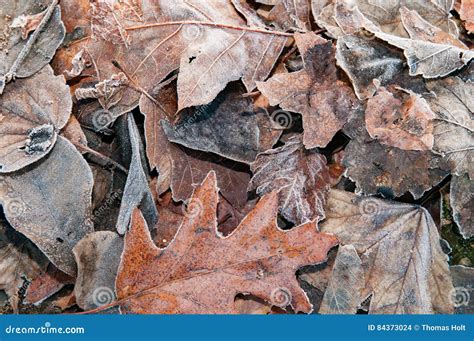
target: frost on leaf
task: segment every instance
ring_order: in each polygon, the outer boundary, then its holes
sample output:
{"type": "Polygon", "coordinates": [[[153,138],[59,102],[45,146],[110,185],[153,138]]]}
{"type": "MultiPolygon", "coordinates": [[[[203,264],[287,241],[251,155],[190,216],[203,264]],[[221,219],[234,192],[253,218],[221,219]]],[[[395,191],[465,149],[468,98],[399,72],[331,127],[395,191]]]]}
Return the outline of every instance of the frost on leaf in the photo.
{"type": "Polygon", "coordinates": [[[363,299],[372,295],[369,312],[376,314],[427,314],[436,312],[452,313],[453,307],[450,297],[453,287],[446,256],[440,247],[440,238],[437,228],[428,212],[420,207],[367,197],[359,197],[351,193],[340,191],[332,191],[329,198],[326,219],[321,228],[323,232],[334,233],[343,244],[354,246],[361,258],[366,281],[363,299]]]}
{"type": "Polygon", "coordinates": [[[185,218],[173,242],[166,249],[160,249],[155,246],[150,236],[145,222],[139,210],[134,211],[132,227],[125,239],[125,247],[116,284],[120,308],[123,313],[154,313],[223,314],[236,313],[234,301],[236,295],[243,292],[252,294],[270,303],[282,306],[292,306],[295,311],[310,312],[312,308],[296,279],[295,273],[301,266],[318,263],[324,260],[330,248],[337,243],[335,237],[317,232],[315,223],[308,223],[287,232],[277,229],[275,217],[278,207],[278,199],[274,193],[264,197],[242,222],[230,236],[223,238],[216,233],[216,212],[218,201],[215,173],[211,172],[193,194],[191,201],[200,203],[196,213],[185,218]]]}

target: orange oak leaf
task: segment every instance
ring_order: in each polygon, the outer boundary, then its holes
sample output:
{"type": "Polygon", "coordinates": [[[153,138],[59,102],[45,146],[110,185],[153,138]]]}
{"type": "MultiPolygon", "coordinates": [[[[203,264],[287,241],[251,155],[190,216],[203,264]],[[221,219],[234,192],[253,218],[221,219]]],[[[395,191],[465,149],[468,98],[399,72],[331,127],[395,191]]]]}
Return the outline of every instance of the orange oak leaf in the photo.
{"type": "Polygon", "coordinates": [[[275,192],[263,197],[232,234],[224,238],[217,233],[216,213],[218,202],[218,192],[215,172],[210,172],[202,184],[195,191],[191,200],[196,206],[195,214],[186,216],[175,238],[166,249],[157,248],[151,238],[146,224],[140,211],[136,209],[133,215],[132,226],[125,239],[125,247],[116,283],[118,302],[123,313],[156,313],[221,314],[238,313],[233,302],[238,293],[249,293],[275,305],[283,307],[291,305],[295,311],[312,312],[312,307],[303,291],[299,286],[295,273],[303,265],[321,263],[326,259],[328,250],[337,244],[337,239],[333,235],[319,233],[314,222],[302,225],[286,232],[279,229],[276,224],[276,218],[278,207],[278,198],[275,192]]]}

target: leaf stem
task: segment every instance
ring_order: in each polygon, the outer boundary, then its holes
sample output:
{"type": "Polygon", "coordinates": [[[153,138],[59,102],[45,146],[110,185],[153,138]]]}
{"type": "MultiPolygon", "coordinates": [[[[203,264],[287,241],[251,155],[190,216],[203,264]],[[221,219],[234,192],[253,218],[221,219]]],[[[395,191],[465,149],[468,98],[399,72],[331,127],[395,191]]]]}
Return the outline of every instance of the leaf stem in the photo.
{"type": "Polygon", "coordinates": [[[49,21],[59,1],[60,0],[53,0],[47,9],[40,23],[36,29],[32,34],[25,45],[23,47],[15,61],[8,72],[5,76],[6,83],[8,83],[15,78],[18,69],[28,55],[37,39],[39,35],[49,21]]]}

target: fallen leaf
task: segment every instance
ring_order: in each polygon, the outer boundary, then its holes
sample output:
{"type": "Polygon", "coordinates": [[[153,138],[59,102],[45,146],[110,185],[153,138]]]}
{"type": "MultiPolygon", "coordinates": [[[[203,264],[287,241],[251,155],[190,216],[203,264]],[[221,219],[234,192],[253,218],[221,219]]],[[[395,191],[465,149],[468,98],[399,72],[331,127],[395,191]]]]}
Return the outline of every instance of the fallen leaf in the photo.
{"type": "Polygon", "coordinates": [[[407,192],[411,193],[415,199],[421,198],[425,192],[442,181],[449,173],[445,170],[447,166],[438,156],[428,151],[410,151],[384,145],[375,140],[371,139],[367,132],[361,117],[356,117],[343,129],[352,139],[345,150],[343,164],[347,168],[345,175],[356,183],[358,193],[363,193],[367,195],[382,193],[388,197],[400,196],[407,192]]]}
{"type": "Polygon", "coordinates": [[[288,141],[284,146],[261,153],[251,167],[253,176],[249,186],[249,190],[255,190],[259,196],[265,195],[274,191],[279,193],[279,207],[284,218],[296,224],[300,224],[324,219],[324,205],[326,201],[326,196],[331,186],[331,178],[325,157],[315,151],[307,151],[301,143],[301,139],[296,137],[288,141]]]}
{"type": "Polygon", "coordinates": [[[28,285],[45,270],[48,263],[47,259],[35,245],[22,235],[11,228],[4,221],[0,221],[0,269],[1,273],[0,280],[0,289],[5,291],[8,297],[14,312],[18,313],[18,306],[20,299],[19,292],[21,288],[28,288],[28,285]]]}
{"type": "Polygon", "coordinates": [[[474,279],[474,269],[469,267],[461,266],[451,266],[450,269],[453,278],[453,282],[455,287],[451,294],[450,298],[455,306],[457,314],[474,314],[474,303],[472,299],[472,295],[474,294],[474,289],[473,285],[474,279]]]}
{"type": "Polygon", "coordinates": [[[66,274],[59,270],[54,266],[54,265],[50,264],[45,272],[41,274],[35,279],[31,283],[28,287],[25,296],[24,303],[29,304],[33,304],[38,305],[58,292],[68,284],[73,284],[75,279],[66,274]]]}
{"type": "Polygon", "coordinates": [[[0,173],[4,173],[16,171],[41,159],[51,151],[56,141],[58,133],[67,123],[71,113],[72,101],[69,95],[69,90],[62,76],[54,76],[53,71],[50,66],[46,66],[33,77],[18,80],[9,86],[1,96],[0,111],[0,173]],[[48,84],[47,88],[43,84],[48,84]]]}
{"type": "Polygon", "coordinates": [[[357,253],[356,249],[351,245],[339,246],[339,249],[332,272],[331,278],[328,284],[319,312],[321,314],[355,314],[359,305],[363,300],[361,294],[365,286],[364,272],[362,266],[362,262],[357,253]]]}
{"type": "Polygon", "coordinates": [[[332,43],[313,33],[295,35],[295,39],[304,61],[304,70],[291,73],[283,73],[277,74],[265,82],[257,83],[258,89],[270,100],[270,104],[274,106],[278,105],[285,110],[301,113],[303,117],[303,123],[304,133],[303,142],[306,148],[325,147],[342,127],[359,104],[350,87],[340,80],[337,73],[335,54],[332,43]]]}
{"type": "Polygon", "coordinates": [[[238,85],[230,85],[227,90],[218,95],[214,101],[207,105],[201,106],[183,115],[181,120],[174,126],[167,121],[163,121],[163,128],[166,135],[171,142],[180,144],[188,148],[205,152],[210,152],[235,161],[249,164],[254,161],[258,153],[264,151],[260,145],[260,139],[262,132],[259,126],[259,116],[270,122],[270,117],[263,112],[255,112],[251,98],[243,97],[244,89],[238,85]]]}
{"type": "Polygon", "coordinates": [[[51,61],[56,50],[63,41],[65,34],[64,24],[61,21],[60,9],[57,5],[58,1],[40,0],[34,2],[26,0],[6,0],[2,2],[2,14],[0,17],[0,93],[1,95],[6,84],[16,77],[21,78],[26,78],[31,76],[40,70],[51,61]],[[42,12],[47,6],[48,8],[40,23],[34,33],[27,39],[21,39],[24,32],[21,27],[12,27],[12,25],[19,16],[30,16],[42,12]]]}
{"type": "Polygon", "coordinates": [[[465,82],[457,77],[451,77],[438,82],[432,82],[428,83],[428,89],[432,91],[435,95],[427,99],[436,116],[436,121],[434,131],[434,150],[443,155],[446,160],[450,163],[452,172],[457,175],[468,173],[470,178],[474,179],[473,161],[474,149],[474,121],[473,117],[474,107],[474,84],[470,82],[465,82]]]}
{"type": "Polygon", "coordinates": [[[211,172],[201,186],[196,189],[192,200],[202,202],[202,208],[197,215],[185,219],[173,243],[165,249],[157,249],[151,239],[143,217],[137,209],[134,213],[132,228],[125,238],[125,248],[116,284],[121,311],[125,313],[235,313],[234,298],[238,293],[245,292],[282,306],[290,305],[297,311],[311,312],[311,306],[296,280],[295,270],[304,265],[318,263],[324,260],[329,249],[338,242],[333,236],[317,233],[315,223],[309,223],[286,232],[279,230],[275,224],[278,202],[276,194],[265,196],[232,234],[225,238],[218,236],[216,228],[216,212],[218,201],[215,173],[211,172]]]}
{"type": "Polygon", "coordinates": [[[121,89],[114,104],[107,108],[116,117],[134,108],[137,104],[140,94],[149,91],[179,67],[178,82],[178,104],[179,110],[189,107],[209,104],[230,82],[242,79],[248,92],[255,88],[255,83],[268,77],[290,34],[258,28],[248,27],[233,6],[230,0],[220,0],[212,4],[204,0],[180,1],[173,3],[163,0],[158,2],[146,0],[141,2],[142,15],[131,19],[122,14],[123,2],[114,1],[114,7],[104,3],[92,16],[96,40],[89,39],[83,42],[83,46],[89,53],[95,65],[99,66],[100,74],[95,73],[96,80],[100,82],[123,70],[129,77],[130,85],[121,89]],[[160,60],[158,68],[156,60],[160,60]]]}
{"type": "Polygon", "coordinates": [[[346,72],[352,82],[357,96],[362,100],[372,97],[376,92],[379,86],[387,86],[391,84],[396,84],[402,86],[411,90],[415,87],[419,87],[416,79],[408,81],[408,75],[405,77],[403,55],[394,49],[378,41],[365,39],[363,37],[347,35],[338,39],[336,57],[338,65],[346,72]]]}
{"type": "Polygon", "coordinates": [[[115,300],[115,281],[120,260],[123,248],[123,240],[117,233],[109,231],[99,231],[87,235],[80,241],[76,245],[73,250],[76,261],[78,265],[78,273],[74,288],[74,292],[78,306],[84,310],[88,310],[108,304],[115,300]]]}
{"type": "Polygon", "coordinates": [[[128,133],[131,155],[130,167],[129,172],[123,193],[119,214],[116,225],[118,233],[122,235],[126,232],[129,226],[132,213],[135,207],[140,206],[149,226],[154,227],[158,218],[156,208],[148,182],[148,176],[144,169],[146,166],[142,158],[143,145],[135,122],[133,117],[130,113],[127,117],[126,124],[128,133]]]}
{"type": "Polygon", "coordinates": [[[450,191],[450,201],[453,212],[453,218],[458,226],[460,231],[464,238],[470,238],[474,236],[474,213],[473,209],[474,205],[474,180],[469,179],[469,175],[465,174],[461,176],[453,176],[451,180],[450,191]]]}
{"type": "Polygon", "coordinates": [[[413,92],[402,89],[394,89],[390,91],[382,87],[378,91],[376,95],[368,100],[365,118],[366,127],[368,132],[372,138],[377,140],[383,144],[405,150],[419,150],[421,151],[432,150],[434,141],[433,132],[433,121],[435,116],[426,100],[413,92]]]}
{"type": "Polygon", "coordinates": [[[469,33],[473,33],[474,31],[474,1],[472,0],[461,0],[461,6],[459,14],[460,14],[461,19],[465,21],[465,25],[466,29],[469,33]]]}
{"type": "Polygon", "coordinates": [[[351,193],[335,190],[330,193],[326,213],[326,219],[321,227],[322,231],[335,234],[344,245],[353,244],[362,260],[366,281],[364,298],[372,295],[369,313],[376,314],[427,314],[435,312],[452,313],[454,307],[447,302],[452,288],[447,260],[449,259],[442,251],[438,231],[428,212],[422,208],[413,205],[391,202],[368,197],[359,197],[351,193]],[[431,276],[442,276],[444,281],[443,286],[433,286],[431,276]],[[437,305],[440,301],[437,295],[444,295],[444,306],[437,305]]]}
{"type": "Polygon", "coordinates": [[[374,31],[375,36],[385,41],[390,44],[403,50],[408,63],[410,75],[412,76],[421,75],[425,78],[435,78],[444,77],[465,66],[474,58],[474,52],[467,49],[458,47],[445,42],[438,43],[419,39],[411,39],[394,36],[381,32],[374,31]]]}
{"type": "Polygon", "coordinates": [[[54,265],[67,274],[74,276],[76,272],[76,266],[72,251],[76,243],[92,230],[90,216],[93,179],[89,166],[72,144],[60,135],[51,153],[38,163],[11,174],[0,176],[0,182],[3,186],[0,195],[0,199],[7,219],[14,229],[28,237],[47,256],[54,265]]]}

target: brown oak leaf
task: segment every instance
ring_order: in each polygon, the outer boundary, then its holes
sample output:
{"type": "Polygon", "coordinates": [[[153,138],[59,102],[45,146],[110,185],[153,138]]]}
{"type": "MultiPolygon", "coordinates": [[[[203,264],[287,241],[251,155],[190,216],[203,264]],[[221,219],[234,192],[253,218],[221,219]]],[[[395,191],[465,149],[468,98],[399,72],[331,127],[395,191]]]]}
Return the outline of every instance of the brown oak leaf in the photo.
{"type": "Polygon", "coordinates": [[[278,207],[278,199],[275,193],[265,196],[232,234],[225,238],[218,235],[216,228],[216,211],[218,203],[218,194],[215,175],[212,171],[200,187],[195,190],[192,200],[203,204],[195,216],[185,218],[174,241],[165,249],[159,249],[154,245],[142,216],[138,209],[134,213],[132,228],[125,238],[125,247],[116,284],[119,305],[122,313],[174,313],[217,314],[236,313],[234,302],[235,296],[240,293],[249,293],[277,305],[283,306],[291,305],[296,311],[311,312],[311,306],[296,279],[295,272],[303,265],[319,263],[325,260],[328,250],[338,242],[330,235],[318,233],[315,223],[309,223],[285,232],[277,228],[275,219],[278,207]]]}

